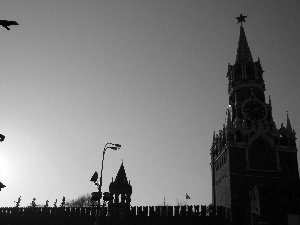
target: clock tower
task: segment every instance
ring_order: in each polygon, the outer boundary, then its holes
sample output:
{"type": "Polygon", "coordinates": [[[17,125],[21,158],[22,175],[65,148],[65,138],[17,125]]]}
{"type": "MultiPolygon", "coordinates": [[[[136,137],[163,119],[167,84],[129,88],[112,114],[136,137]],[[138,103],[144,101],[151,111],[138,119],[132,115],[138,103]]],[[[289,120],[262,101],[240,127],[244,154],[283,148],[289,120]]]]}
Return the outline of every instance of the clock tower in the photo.
{"type": "Polygon", "coordinates": [[[264,72],[259,57],[256,62],[253,60],[242,23],[246,17],[242,15],[236,19],[241,22],[239,39],[235,63],[232,65],[229,64],[227,73],[228,83],[229,104],[226,111],[225,123],[220,131],[213,134],[213,141],[211,149],[212,193],[212,204],[216,206],[223,206],[226,210],[226,217],[233,224],[255,224],[249,200],[249,193],[256,187],[260,185],[279,191],[283,190],[289,193],[300,191],[300,184],[297,157],[297,153],[295,132],[292,128],[288,114],[286,126],[282,125],[277,129],[272,116],[272,106],[270,96],[266,103],[265,90],[265,84],[263,76],[264,72]],[[253,222],[246,222],[248,217],[253,222]]]}

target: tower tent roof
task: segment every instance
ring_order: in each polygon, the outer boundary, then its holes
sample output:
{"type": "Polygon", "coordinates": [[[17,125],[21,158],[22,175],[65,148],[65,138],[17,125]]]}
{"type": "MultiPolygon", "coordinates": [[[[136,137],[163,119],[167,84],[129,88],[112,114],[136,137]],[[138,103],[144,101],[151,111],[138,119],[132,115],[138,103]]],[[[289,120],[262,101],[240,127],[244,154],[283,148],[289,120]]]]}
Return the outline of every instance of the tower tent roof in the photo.
{"type": "Polygon", "coordinates": [[[127,183],[127,178],[125,170],[123,163],[122,161],[122,163],[117,174],[115,181],[117,183],[127,183]]]}
{"type": "Polygon", "coordinates": [[[250,61],[253,62],[253,60],[250,49],[248,45],[247,39],[245,33],[243,26],[240,26],[240,33],[237,52],[236,58],[236,62],[238,62],[242,64],[243,66],[246,62],[250,61]]]}
{"type": "Polygon", "coordinates": [[[124,166],[122,161],[122,163],[120,167],[116,177],[115,180],[110,183],[109,190],[111,193],[120,192],[126,192],[131,194],[132,192],[132,187],[130,184],[130,182],[128,182],[124,166]]]}

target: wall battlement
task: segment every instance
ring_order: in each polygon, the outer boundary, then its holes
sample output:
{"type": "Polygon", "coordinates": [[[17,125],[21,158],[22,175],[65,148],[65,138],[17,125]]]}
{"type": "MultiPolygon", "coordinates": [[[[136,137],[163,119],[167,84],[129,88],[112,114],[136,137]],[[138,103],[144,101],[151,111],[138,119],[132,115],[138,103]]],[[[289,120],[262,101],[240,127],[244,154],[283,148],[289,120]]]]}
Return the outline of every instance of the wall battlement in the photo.
{"type": "Polygon", "coordinates": [[[20,225],[27,224],[35,225],[39,224],[52,225],[57,225],[61,224],[66,225],[85,225],[94,224],[97,219],[102,224],[106,225],[115,224],[128,224],[132,225],[139,224],[152,224],[163,225],[167,224],[178,225],[188,224],[192,225],[196,224],[205,225],[218,225],[222,220],[222,214],[223,212],[221,207],[217,207],[201,205],[195,206],[134,206],[130,208],[129,214],[125,214],[121,212],[114,214],[109,214],[107,206],[102,208],[98,214],[96,207],[28,207],[25,208],[21,207],[8,207],[0,208],[0,224],[20,225]]]}
{"type": "MultiPolygon", "coordinates": [[[[129,216],[134,217],[146,216],[147,217],[157,216],[162,217],[166,216],[173,217],[197,217],[195,216],[210,217],[221,216],[222,212],[222,207],[217,207],[201,205],[188,205],[186,206],[135,206],[131,207],[129,216]]],[[[0,216],[97,216],[97,207],[0,207],[0,216]]],[[[106,207],[102,207],[100,211],[103,216],[107,216],[108,208],[106,207]]]]}

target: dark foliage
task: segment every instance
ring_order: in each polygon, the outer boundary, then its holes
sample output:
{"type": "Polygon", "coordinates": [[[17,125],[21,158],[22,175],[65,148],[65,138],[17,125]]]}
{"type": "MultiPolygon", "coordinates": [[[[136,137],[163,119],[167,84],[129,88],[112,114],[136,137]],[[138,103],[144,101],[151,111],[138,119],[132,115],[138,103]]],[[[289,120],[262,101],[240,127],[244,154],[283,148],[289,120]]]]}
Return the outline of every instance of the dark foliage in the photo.
{"type": "Polygon", "coordinates": [[[68,207],[91,207],[93,205],[93,201],[91,199],[91,195],[87,193],[87,194],[82,195],[76,198],[77,199],[68,200],[65,202],[65,206],[68,207]]]}

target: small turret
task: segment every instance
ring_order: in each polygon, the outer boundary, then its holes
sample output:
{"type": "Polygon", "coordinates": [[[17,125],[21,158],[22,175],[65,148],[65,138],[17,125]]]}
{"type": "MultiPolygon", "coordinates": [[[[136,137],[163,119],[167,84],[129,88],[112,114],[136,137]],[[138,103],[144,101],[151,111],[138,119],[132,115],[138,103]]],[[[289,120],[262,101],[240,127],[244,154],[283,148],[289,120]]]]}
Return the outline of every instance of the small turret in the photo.
{"type": "Polygon", "coordinates": [[[230,105],[227,107],[226,118],[227,116],[225,123],[226,121],[226,127],[230,127],[229,128],[232,126],[232,122],[231,117],[232,117],[231,113],[232,109],[230,105]]]}
{"type": "Polygon", "coordinates": [[[111,216],[123,217],[129,214],[130,208],[131,197],[132,191],[132,187],[128,181],[127,178],[124,166],[122,161],[122,163],[115,179],[114,181],[113,178],[111,184],[110,182],[109,190],[110,194],[114,196],[114,200],[111,200],[108,205],[108,215],[111,216]]]}

